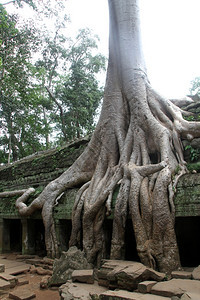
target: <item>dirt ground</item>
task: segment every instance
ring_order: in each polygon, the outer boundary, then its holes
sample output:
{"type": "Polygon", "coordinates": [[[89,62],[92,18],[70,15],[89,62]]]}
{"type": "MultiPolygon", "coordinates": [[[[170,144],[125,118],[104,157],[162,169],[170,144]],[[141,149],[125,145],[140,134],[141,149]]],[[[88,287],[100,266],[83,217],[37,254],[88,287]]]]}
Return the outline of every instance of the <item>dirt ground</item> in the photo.
{"type": "Polygon", "coordinates": [[[10,299],[9,296],[9,294],[11,291],[22,290],[26,289],[31,291],[35,293],[36,294],[36,298],[33,299],[44,300],[59,300],[60,298],[58,290],[49,289],[45,289],[45,290],[40,289],[40,283],[42,276],[35,274],[30,274],[28,273],[23,275],[23,279],[25,277],[29,282],[30,283],[25,285],[19,286],[17,286],[14,288],[9,289],[9,291],[5,291],[5,294],[1,296],[0,297],[1,300],[5,300],[10,299]]]}
{"type": "MultiPolygon", "coordinates": [[[[10,288],[9,290],[5,290],[3,295],[0,296],[0,299],[3,300],[12,299],[10,298],[9,297],[9,293],[13,291],[21,291],[28,290],[34,292],[36,295],[36,297],[32,299],[45,300],[60,300],[60,298],[58,288],[42,289],[40,289],[40,282],[43,276],[41,275],[36,274],[38,273],[31,274],[29,272],[25,273],[22,273],[16,276],[19,278],[19,277],[25,279],[29,281],[29,283],[24,285],[18,286],[13,287],[15,288],[10,288]]],[[[11,255],[6,255],[7,258],[11,260],[15,260],[17,255],[13,254],[9,254],[11,255]]]]}

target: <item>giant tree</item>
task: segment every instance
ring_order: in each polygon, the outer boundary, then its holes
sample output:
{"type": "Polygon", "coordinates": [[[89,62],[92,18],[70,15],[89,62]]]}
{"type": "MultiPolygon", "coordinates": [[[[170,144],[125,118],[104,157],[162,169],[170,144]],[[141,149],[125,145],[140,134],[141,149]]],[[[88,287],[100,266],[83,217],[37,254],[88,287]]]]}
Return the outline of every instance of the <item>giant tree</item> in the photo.
{"type": "Polygon", "coordinates": [[[173,198],[175,188],[178,177],[186,171],[182,148],[181,139],[191,139],[200,135],[200,123],[190,122],[183,119],[181,109],[170,101],[162,97],[152,88],[148,79],[141,46],[140,25],[138,0],[109,0],[110,22],[109,57],[104,99],[99,122],[87,148],[71,167],[58,178],[46,186],[45,190],[28,206],[24,203],[33,189],[29,188],[17,201],[17,207],[22,215],[31,214],[35,209],[42,208],[42,214],[46,232],[46,247],[49,255],[55,255],[58,249],[52,215],[52,207],[56,199],[64,190],[75,185],[81,186],[74,204],[70,245],[79,244],[80,231],[83,230],[83,248],[87,257],[90,262],[97,263],[103,257],[105,248],[104,229],[103,225],[106,214],[110,213],[113,192],[118,186],[119,190],[114,211],[114,215],[110,257],[118,259],[123,258],[125,226],[128,213],[130,213],[136,240],[139,257],[144,264],[163,271],[169,271],[180,267],[179,253],[174,229],[175,213],[173,198]]]}

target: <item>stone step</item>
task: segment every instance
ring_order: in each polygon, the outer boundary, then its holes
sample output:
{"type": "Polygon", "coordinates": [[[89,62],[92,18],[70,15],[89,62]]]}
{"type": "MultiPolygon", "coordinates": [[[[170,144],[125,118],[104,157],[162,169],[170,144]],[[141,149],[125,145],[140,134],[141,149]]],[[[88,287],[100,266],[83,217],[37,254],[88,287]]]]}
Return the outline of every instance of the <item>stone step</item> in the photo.
{"type": "Polygon", "coordinates": [[[17,282],[18,284],[18,279],[16,277],[5,272],[4,273],[0,273],[0,279],[2,279],[6,281],[10,282],[10,286],[11,288],[15,286],[16,286],[17,282]]]}
{"type": "Polygon", "coordinates": [[[24,262],[14,260],[4,259],[0,258],[0,264],[4,264],[5,265],[5,269],[6,269],[12,266],[12,267],[15,266],[19,266],[24,264],[24,262]]]}
{"type": "Polygon", "coordinates": [[[32,299],[36,297],[36,294],[33,292],[29,291],[25,289],[20,289],[19,291],[19,289],[15,291],[11,291],[9,294],[9,298],[11,299],[20,300],[27,300],[32,299]]]}
{"type": "Polygon", "coordinates": [[[158,296],[150,294],[143,294],[134,292],[130,292],[123,290],[111,291],[109,290],[103,293],[99,296],[99,300],[112,300],[110,299],[118,300],[116,299],[123,300],[171,300],[171,298],[167,297],[158,296]]]}
{"type": "Polygon", "coordinates": [[[30,268],[30,266],[26,264],[24,264],[20,266],[11,267],[7,269],[6,268],[6,273],[10,274],[11,275],[16,275],[21,273],[28,272],[30,268]]]}
{"type": "Polygon", "coordinates": [[[17,284],[19,286],[24,285],[30,283],[28,282],[30,281],[25,278],[19,278],[17,284]]]}
{"type": "Polygon", "coordinates": [[[173,271],[171,274],[172,278],[181,279],[192,279],[192,272],[184,271],[173,271]]]}
{"type": "Polygon", "coordinates": [[[152,287],[151,292],[152,294],[159,295],[167,297],[177,296],[180,297],[186,292],[190,292],[192,293],[199,294],[200,296],[200,282],[199,280],[179,279],[173,279],[168,281],[162,282],[160,282],[156,284],[152,287]]]}
{"type": "Polygon", "coordinates": [[[10,282],[2,279],[0,279],[0,290],[2,290],[9,289],[11,285],[10,282]]]}

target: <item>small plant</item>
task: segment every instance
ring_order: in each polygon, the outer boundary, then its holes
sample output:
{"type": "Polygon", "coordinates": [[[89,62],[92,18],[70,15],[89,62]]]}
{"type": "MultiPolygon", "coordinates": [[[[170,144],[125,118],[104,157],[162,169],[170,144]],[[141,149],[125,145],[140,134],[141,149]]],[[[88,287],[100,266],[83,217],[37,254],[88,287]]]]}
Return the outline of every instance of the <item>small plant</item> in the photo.
{"type": "Polygon", "coordinates": [[[191,146],[192,145],[187,145],[185,148],[185,150],[189,150],[190,152],[190,160],[193,161],[197,161],[200,155],[200,149],[196,149],[191,146]]]}

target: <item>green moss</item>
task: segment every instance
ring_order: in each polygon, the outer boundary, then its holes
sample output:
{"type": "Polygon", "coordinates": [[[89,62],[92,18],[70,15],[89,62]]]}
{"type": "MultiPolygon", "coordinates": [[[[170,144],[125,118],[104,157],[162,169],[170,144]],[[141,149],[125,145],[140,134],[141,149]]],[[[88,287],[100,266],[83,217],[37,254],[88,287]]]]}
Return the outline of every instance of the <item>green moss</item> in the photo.
{"type": "Polygon", "coordinates": [[[188,163],[187,166],[188,169],[191,173],[194,169],[197,173],[200,173],[200,162],[195,162],[197,163],[188,163]]]}

